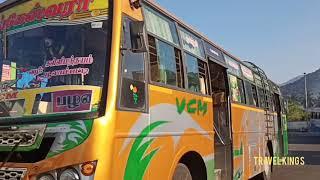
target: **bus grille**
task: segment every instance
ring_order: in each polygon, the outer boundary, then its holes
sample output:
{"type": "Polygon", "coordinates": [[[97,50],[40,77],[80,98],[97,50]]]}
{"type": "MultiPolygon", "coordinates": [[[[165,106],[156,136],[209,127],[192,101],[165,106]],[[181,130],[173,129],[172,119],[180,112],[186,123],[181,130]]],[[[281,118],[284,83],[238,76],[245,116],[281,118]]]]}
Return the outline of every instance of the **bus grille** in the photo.
{"type": "MultiPolygon", "coordinates": [[[[30,146],[34,144],[38,135],[39,131],[40,130],[22,130],[20,131],[0,131],[0,147],[3,146],[8,147],[12,147],[16,144],[23,139],[24,136],[32,137],[28,141],[20,143],[19,146],[30,146]]],[[[1,180],[1,177],[0,179],[1,180]]]]}
{"type": "Polygon", "coordinates": [[[0,180],[22,180],[24,177],[27,171],[27,169],[19,168],[4,168],[0,170],[0,180]]]}

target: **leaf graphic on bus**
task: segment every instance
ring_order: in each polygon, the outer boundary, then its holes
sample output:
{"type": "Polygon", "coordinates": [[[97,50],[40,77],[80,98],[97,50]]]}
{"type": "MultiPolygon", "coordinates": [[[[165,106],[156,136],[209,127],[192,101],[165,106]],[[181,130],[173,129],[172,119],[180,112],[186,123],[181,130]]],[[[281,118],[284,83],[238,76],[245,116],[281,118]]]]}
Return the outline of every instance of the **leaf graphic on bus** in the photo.
{"type": "Polygon", "coordinates": [[[71,149],[79,145],[84,142],[89,135],[92,127],[92,121],[88,120],[86,121],[81,120],[77,121],[72,121],[64,123],[50,124],[51,128],[61,129],[60,128],[66,129],[65,132],[57,132],[55,141],[54,142],[47,156],[47,157],[51,157],[58,154],[70,149],[71,149]]]}
{"type": "Polygon", "coordinates": [[[151,139],[144,142],[144,138],[145,138],[156,128],[166,123],[169,123],[166,121],[157,121],[144,128],[140,134],[135,140],[133,144],[128,158],[127,165],[125,171],[124,180],[142,180],[146,171],[147,167],[150,163],[153,157],[157,152],[160,149],[156,149],[147,154],[145,154],[150,146],[154,140],[154,138],[151,138],[151,139]]]}

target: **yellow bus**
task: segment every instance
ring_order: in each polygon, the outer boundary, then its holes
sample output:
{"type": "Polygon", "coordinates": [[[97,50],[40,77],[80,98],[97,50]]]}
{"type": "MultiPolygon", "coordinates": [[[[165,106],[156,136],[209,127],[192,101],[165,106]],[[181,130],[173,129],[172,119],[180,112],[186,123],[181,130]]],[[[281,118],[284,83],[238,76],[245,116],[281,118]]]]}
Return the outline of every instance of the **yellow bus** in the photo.
{"type": "Polygon", "coordinates": [[[258,158],[282,156],[287,154],[285,105],[278,86],[267,78],[264,72],[252,63],[241,61],[151,1],[124,0],[9,0],[0,5],[0,40],[1,79],[0,86],[0,180],[8,180],[134,180],[162,180],[166,179],[181,180],[192,180],[270,178],[272,167],[271,163],[258,163],[254,161],[258,158]]]}

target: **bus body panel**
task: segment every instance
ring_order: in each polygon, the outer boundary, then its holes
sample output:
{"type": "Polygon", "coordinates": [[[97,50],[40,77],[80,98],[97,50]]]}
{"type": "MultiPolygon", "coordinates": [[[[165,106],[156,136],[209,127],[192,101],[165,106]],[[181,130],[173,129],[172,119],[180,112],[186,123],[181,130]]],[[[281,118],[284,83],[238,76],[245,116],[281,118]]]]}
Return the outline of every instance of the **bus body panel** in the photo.
{"type": "Polygon", "coordinates": [[[209,108],[212,104],[212,100],[209,98],[157,86],[149,85],[150,109],[150,114],[139,113],[119,112],[116,124],[117,135],[114,156],[116,160],[113,164],[113,178],[118,178],[127,180],[133,177],[143,177],[143,179],[171,179],[176,166],[183,155],[189,152],[196,152],[202,157],[204,162],[208,167],[207,171],[212,177],[213,169],[213,141],[214,137],[212,115],[212,110],[209,108]]]}
{"type": "Polygon", "coordinates": [[[232,114],[233,143],[234,167],[234,179],[241,179],[239,178],[247,179],[252,177],[264,171],[264,166],[258,162],[258,159],[254,159],[260,157],[264,158],[267,150],[267,144],[266,129],[265,114],[263,110],[255,108],[247,107],[242,105],[236,104],[232,104],[231,114],[232,114]]]}

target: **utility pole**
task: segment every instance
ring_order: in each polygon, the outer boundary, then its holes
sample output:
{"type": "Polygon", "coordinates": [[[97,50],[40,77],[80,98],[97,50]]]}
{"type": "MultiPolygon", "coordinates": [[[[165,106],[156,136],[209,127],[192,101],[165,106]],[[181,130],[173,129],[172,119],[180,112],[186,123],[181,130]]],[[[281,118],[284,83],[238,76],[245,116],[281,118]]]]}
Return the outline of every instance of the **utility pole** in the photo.
{"type": "Polygon", "coordinates": [[[308,106],[308,101],[307,96],[308,98],[307,85],[307,75],[308,74],[304,73],[305,83],[305,108],[307,112],[308,106]]]}

